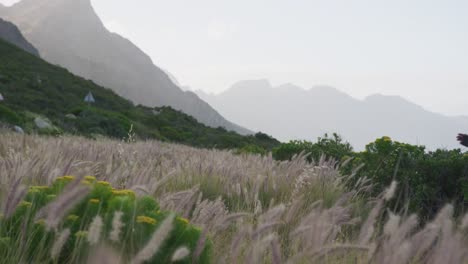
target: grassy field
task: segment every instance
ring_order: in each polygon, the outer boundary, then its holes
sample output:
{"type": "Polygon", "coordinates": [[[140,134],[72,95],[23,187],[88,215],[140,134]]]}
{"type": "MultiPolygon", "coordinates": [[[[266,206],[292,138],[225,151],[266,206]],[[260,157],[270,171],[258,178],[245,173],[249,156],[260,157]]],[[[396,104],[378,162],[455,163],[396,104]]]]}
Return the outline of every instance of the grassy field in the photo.
{"type": "MultiPolygon", "coordinates": [[[[386,203],[394,194],[398,184],[394,183],[381,195],[372,199],[364,198],[372,188],[365,179],[358,180],[352,191],[343,187],[354,175],[339,175],[339,164],[331,160],[323,159],[316,164],[308,164],[301,155],[284,162],[275,161],[271,156],[239,155],[229,151],[197,149],[185,146],[151,141],[127,143],[105,139],[91,140],[75,137],[44,137],[3,133],[0,137],[0,171],[1,191],[4,217],[21,204],[21,186],[50,186],[60,176],[73,175],[80,179],[86,175],[91,175],[120,189],[132,189],[137,195],[150,195],[157,200],[161,209],[174,212],[202,230],[196,249],[208,239],[212,240],[212,250],[210,258],[212,263],[468,263],[468,246],[466,234],[468,223],[468,217],[453,219],[453,207],[448,205],[441,210],[435,219],[422,226],[415,215],[396,215],[386,208],[386,203]]],[[[114,263],[127,261],[115,247],[104,238],[100,238],[98,243],[94,243],[88,257],[89,262],[114,263]]],[[[12,249],[7,246],[2,252],[9,252],[7,256],[0,257],[4,263],[27,263],[21,247],[12,249]]],[[[66,238],[59,218],[58,223],[52,231],[54,246],[66,238]]],[[[59,248],[54,247],[54,252],[41,252],[45,255],[51,254],[51,264],[59,248]]],[[[29,234],[22,234],[17,240],[28,240],[29,234]]],[[[156,232],[162,240],[164,236],[159,228],[156,232]]],[[[135,255],[133,263],[141,263],[135,255]]],[[[150,240],[146,247],[154,245],[150,240]]],[[[184,253],[182,247],[177,254],[184,253]]]]}

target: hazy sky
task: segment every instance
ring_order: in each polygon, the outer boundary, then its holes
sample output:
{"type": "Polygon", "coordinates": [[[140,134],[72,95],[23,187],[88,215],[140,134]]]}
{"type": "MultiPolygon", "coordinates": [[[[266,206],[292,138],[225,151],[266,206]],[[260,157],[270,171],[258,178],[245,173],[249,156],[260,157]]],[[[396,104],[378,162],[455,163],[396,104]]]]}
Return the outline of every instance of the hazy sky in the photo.
{"type": "MultiPolygon", "coordinates": [[[[239,80],[268,78],[275,85],[291,82],[306,88],[321,84],[331,85],[358,98],[374,93],[401,95],[434,111],[452,114],[468,114],[468,1],[462,0],[250,0],[92,0],[94,7],[108,28],[123,35],[131,40],[151,56],[155,64],[169,71],[184,85],[211,92],[220,92],[239,80]]],[[[5,3],[14,1],[0,0],[5,3]]]]}

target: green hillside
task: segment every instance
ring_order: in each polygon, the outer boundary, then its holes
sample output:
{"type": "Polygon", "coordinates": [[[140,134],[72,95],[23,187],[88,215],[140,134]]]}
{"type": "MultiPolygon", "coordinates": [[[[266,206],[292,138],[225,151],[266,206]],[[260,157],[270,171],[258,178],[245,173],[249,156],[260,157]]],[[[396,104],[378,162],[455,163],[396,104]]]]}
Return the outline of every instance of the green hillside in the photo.
{"type": "Polygon", "coordinates": [[[65,69],[50,64],[41,59],[29,54],[6,42],[0,41],[0,93],[6,99],[0,103],[0,122],[21,126],[28,132],[51,133],[64,133],[88,136],[102,135],[120,139],[127,137],[131,127],[137,137],[143,139],[156,139],[203,147],[261,149],[270,149],[278,145],[278,141],[262,133],[250,136],[242,136],[234,132],[229,132],[222,128],[210,128],[198,122],[192,117],[168,107],[149,108],[140,105],[136,106],[131,102],[119,96],[109,89],[104,88],[88,80],[75,76],[65,69]],[[55,128],[39,131],[34,124],[34,119],[38,116],[49,120],[55,128]],[[92,104],[86,104],[83,99],[90,90],[94,96],[96,103],[92,104]]]}

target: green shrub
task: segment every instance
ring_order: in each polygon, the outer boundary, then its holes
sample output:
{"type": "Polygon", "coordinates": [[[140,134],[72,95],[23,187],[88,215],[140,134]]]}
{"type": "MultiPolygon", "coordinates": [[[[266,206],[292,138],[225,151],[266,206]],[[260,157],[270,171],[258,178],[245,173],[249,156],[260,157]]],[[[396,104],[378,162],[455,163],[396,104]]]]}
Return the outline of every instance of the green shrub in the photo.
{"type": "Polygon", "coordinates": [[[0,105],[0,121],[3,121],[13,125],[20,125],[22,124],[24,120],[17,114],[12,110],[6,106],[1,104],[0,105]]]}
{"type": "MultiPolygon", "coordinates": [[[[103,223],[100,235],[100,242],[110,245],[120,252],[125,260],[129,260],[139,252],[146,245],[160,225],[171,213],[160,210],[158,203],[150,196],[137,197],[133,191],[113,189],[108,182],[98,181],[93,177],[87,175],[81,184],[90,187],[90,193],[70,211],[60,222],[57,230],[70,230],[70,235],[64,244],[57,259],[58,263],[79,262],[85,261],[92,246],[88,240],[90,236],[90,227],[93,221],[97,216],[101,217],[103,223]],[[115,229],[115,217],[120,217],[121,229],[115,229]]],[[[69,176],[60,177],[50,186],[34,186],[29,188],[27,195],[10,218],[1,220],[0,239],[0,255],[2,259],[14,261],[19,248],[24,249],[22,260],[27,263],[43,263],[52,261],[51,256],[51,248],[60,233],[53,230],[48,230],[45,219],[37,218],[38,212],[52,201],[57,198],[75,177],[69,176]]],[[[194,252],[201,235],[201,230],[190,224],[188,220],[177,216],[173,223],[173,229],[157,253],[148,263],[165,263],[170,262],[172,256],[177,249],[183,246],[190,249],[190,255],[179,263],[191,263],[194,252]]],[[[207,241],[206,245],[196,263],[209,263],[211,242],[207,241]]]]}
{"type": "MultiPolygon", "coordinates": [[[[370,179],[373,186],[373,192],[369,195],[376,195],[384,190],[395,179],[400,186],[391,205],[392,209],[401,210],[407,210],[411,213],[417,213],[424,222],[431,218],[447,203],[454,203],[457,214],[462,214],[465,210],[468,199],[468,156],[459,150],[439,150],[427,152],[423,146],[417,146],[396,141],[388,137],[382,137],[367,145],[365,151],[352,154],[353,162],[342,168],[344,174],[349,174],[354,167],[361,165],[365,166],[358,171],[355,181],[363,177],[370,179]]],[[[354,181],[348,184],[352,188],[354,181]]]]}
{"type": "Polygon", "coordinates": [[[301,141],[295,140],[288,143],[281,144],[281,145],[273,149],[273,157],[278,160],[291,160],[293,156],[301,153],[308,154],[308,161],[316,160],[315,161],[319,160],[322,155],[335,158],[339,160],[345,157],[351,156],[353,152],[353,148],[349,143],[344,141],[338,134],[333,134],[333,137],[329,137],[326,133],[324,137],[318,137],[317,142],[301,141]]]}
{"type": "Polygon", "coordinates": [[[234,153],[239,154],[257,154],[264,155],[268,152],[265,149],[259,146],[255,145],[249,144],[235,151],[237,152],[234,153]]]}

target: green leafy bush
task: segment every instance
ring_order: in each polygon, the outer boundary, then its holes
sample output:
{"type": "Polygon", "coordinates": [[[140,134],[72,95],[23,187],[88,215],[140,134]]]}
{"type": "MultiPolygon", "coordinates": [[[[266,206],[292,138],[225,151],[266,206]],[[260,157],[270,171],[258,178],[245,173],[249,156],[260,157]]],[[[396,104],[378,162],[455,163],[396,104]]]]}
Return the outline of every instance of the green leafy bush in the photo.
{"type": "Polygon", "coordinates": [[[454,203],[457,215],[463,214],[468,203],[468,154],[463,153],[460,149],[454,150],[447,150],[441,149],[434,151],[426,151],[425,146],[418,146],[395,141],[386,136],[379,138],[367,145],[363,152],[353,152],[351,146],[335,134],[331,138],[326,135],[315,142],[303,141],[293,141],[282,144],[273,150],[273,157],[278,160],[289,160],[295,155],[300,153],[309,154],[308,159],[310,161],[319,159],[322,154],[340,161],[351,159],[353,160],[340,168],[343,174],[350,175],[356,168],[360,167],[355,177],[348,181],[348,187],[352,189],[356,183],[365,177],[369,179],[373,187],[371,192],[367,192],[368,196],[375,196],[383,192],[386,187],[394,180],[398,182],[400,186],[395,197],[389,204],[392,210],[406,211],[420,215],[423,221],[430,219],[447,203],[454,203]]]}
{"type": "Polygon", "coordinates": [[[334,134],[330,138],[326,133],[324,137],[319,137],[316,143],[305,141],[292,141],[288,143],[281,144],[281,145],[273,149],[273,157],[278,160],[291,160],[292,157],[301,153],[308,154],[308,160],[310,161],[314,160],[317,161],[323,155],[341,160],[343,157],[351,156],[353,152],[353,148],[349,143],[344,141],[338,134],[334,134]]]}
{"type": "Polygon", "coordinates": [[[15,125],[21,125],[23,122],[24,121],[22,117],[6,106],[1,104],[0,105],[0,121],[2,121],[15,125]]]}
{"type": "MultiPolygon", "coordinates": [[[[89,176],[82,180],[81,185],[89,186],[90,190],[89,194],[61,219],[56,230],[48,228],[48,219],[42,218],[41,211],[61,194],[75,178],[71,176],[59,177],[51,186],[36,186],[30,187],[25,198],[19,205],[11,217],[2,219],[0,224],[0,254],[3,260],[14,259],[14,253],[18,253],[18,248],[23,248],[25,254],[21,259],[28,263],[43,263],[51,261],[58,261],[58,263],[79,262],[85,261],[89,251],[93,249],[93,241],[97,238],[98,242],[110,245],[122,254],[123,259],[130,260],[143,248],[147,245],[158,228],[171,213],[160,210],[158,203],[150,196],[137,197],[133,191],[113,189],[108,182],[98,181],[93,177],[89,176]],[[53,259],[53,246],[59,238],[62,230],[70,230],[69,235],[58,254],[53,259]],[[96,231],[95,219],[100,219],[102,223],[96,231]]],[[[173,221],[173,226],[172,230],[158,251],[147,263],[168,263],[177,249],[185,247],[191,251],[190,255],[178,263],[191,263],[201,233],[200,229],[190,224],[188,220],[177,216],[173,221]]],[[[204,248],[196,261],[198,263],[209,263],[211,242],[207,241],[204,248]]]]}
{"type": "Polygon", "coordinates": [[[255,145],[253,145],[249,144],[235,151],[237,152],[234,153],[239,154],[255,154],[264,155],[268,152],[263,148],[259,146],[255,145]]]}
{"type": "MultiPolygon", "coordinates": [[[[394,199],[391,203],[391,208],[399,210],[407,210],[411,213],[418,213],[423,221],[431,218],[447,203],[455,203],[456,213],[460,214],[464,212],[468,198],[468,156],[459,149],[455,150],[446,150],[426,151],[425,147],[408,144],[395,141],[388,137],[382,137],[366,146],[365,151],[352,154],[353,162],[342,168],[344,173],[350,173],[352,169],[362,164],[363,166],[357,173],[356,181],[363,177],[368,177],[373,185],[373,196],[383,191],[395,179],[400,186],[394,199]]],[[[350,182],[351,188],[355,182],[350,182]]]]}

